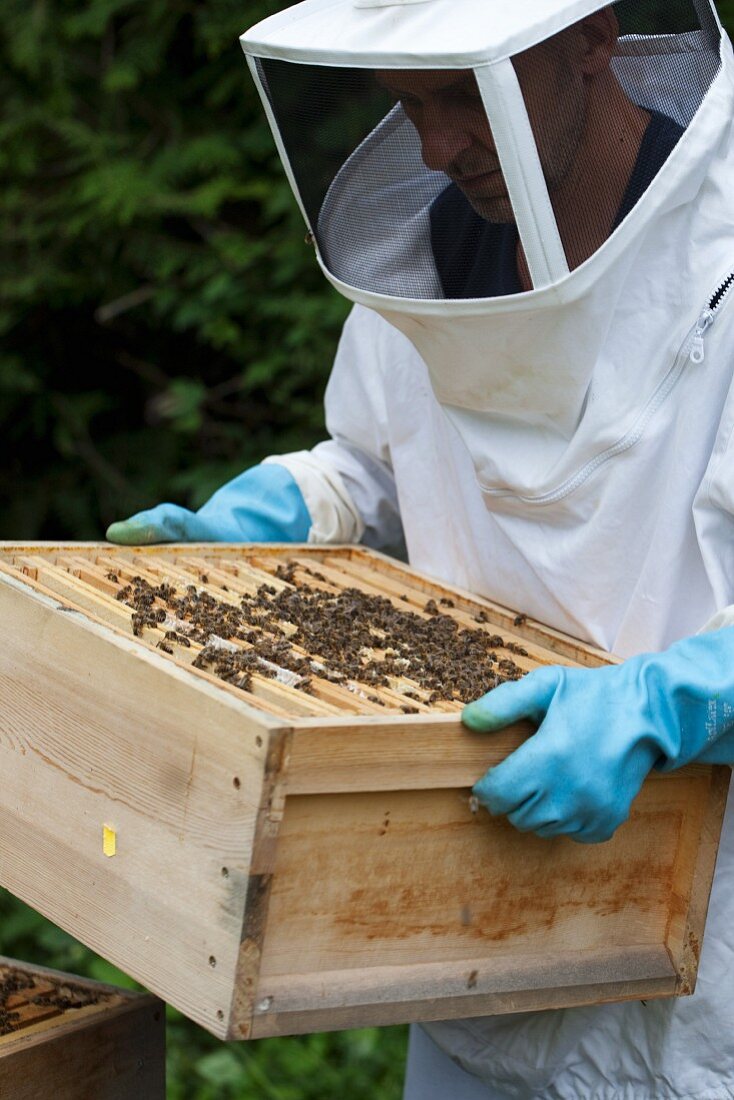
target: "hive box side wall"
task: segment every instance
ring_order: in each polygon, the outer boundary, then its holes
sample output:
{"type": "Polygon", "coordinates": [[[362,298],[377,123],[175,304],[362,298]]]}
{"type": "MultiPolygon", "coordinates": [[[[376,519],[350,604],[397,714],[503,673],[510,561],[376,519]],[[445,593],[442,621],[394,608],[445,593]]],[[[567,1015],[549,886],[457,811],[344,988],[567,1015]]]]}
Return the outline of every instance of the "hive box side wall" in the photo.
{"type": "Polygon", "coordinates": [[[37,1100],[41,1097],[51,1097],[55,1100],[79,1100],[82,1096],[101,1100],[165,1100],[165,1016],[162,1004],[152,997],[137,997],[124,1004],[107,1009],[80,1009],[58,1024],[0,1045],[0,1097],[16,1100],[37,1100]]]}
{"type": "Polygon", "coordinates": [[[225,1036],[241,936],[254,835],[269,744],[269,731],[254,720],[250,709],[130,641],[8,578],[0,586],[0,614],[5,636],[0,655],[0,775],[0,883],[217,1035],[225,1036]]]}
{"type": "Polygon", "coordinates": [[[708,901],[729,770],[695,766],[669,775],[652,775],[636,801],[631,819],[607,844],[588,848],[561,837],[551,841],[517,833],[505,820],[468,812],[468,790],[406,790],[287,797],[274,864],[254,1019],[239,1021],[253,1037],[313,1030],[530,1010],[692,992],[697,961],[674,930],[680,913],[687,927],[700,920],[708,901]]]}

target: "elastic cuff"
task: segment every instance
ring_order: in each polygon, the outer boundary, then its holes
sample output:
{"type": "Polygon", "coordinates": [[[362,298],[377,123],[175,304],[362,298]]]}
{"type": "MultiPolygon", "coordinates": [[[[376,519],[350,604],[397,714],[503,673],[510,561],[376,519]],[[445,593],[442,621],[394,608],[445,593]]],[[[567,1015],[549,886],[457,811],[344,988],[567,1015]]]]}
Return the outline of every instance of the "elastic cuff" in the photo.
{"type": "Polygon", "coordinates": [[[320,461],[309,450],[278,456],[271,456],[263,460],[263,464],[282,465],[292,476],[302,495],[311,518],[312,524],[308,537],[308,542],[317,544],[360,543],[365,528],[362,518],[340,475],[331,467],[320,461]]]}

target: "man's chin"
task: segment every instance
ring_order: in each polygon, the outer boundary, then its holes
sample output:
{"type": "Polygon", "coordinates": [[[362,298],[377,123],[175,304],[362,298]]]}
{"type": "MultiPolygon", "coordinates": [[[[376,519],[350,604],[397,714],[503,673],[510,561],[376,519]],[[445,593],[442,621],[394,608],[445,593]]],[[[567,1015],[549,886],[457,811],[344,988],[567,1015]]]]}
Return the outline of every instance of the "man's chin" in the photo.
{"type": "Polygon", "coordinates": [[[465,193],[467,200],[475,212],[485,221],[495,224],[515,224],[515,216],[508,194],[495,197],[470,196],[465,193]]]}

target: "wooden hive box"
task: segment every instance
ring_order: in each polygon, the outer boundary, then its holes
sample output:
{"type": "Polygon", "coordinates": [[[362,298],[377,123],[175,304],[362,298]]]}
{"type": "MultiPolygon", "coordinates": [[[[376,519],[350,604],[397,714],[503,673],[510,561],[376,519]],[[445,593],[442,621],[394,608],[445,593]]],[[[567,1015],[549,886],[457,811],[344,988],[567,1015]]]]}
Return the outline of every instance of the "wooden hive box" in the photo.
{"type": "MultiPolygon", "coordinates": [[[[701,765],[650,777],[614,840],[595,847],[523,835],[470,804],[470,786],[533,731],[524,724],[491,736],[471,734],[460,725],[460,704],[394,673],[382,686],[348,677],[334,683],[312,645],[308,658],[313,677],[308,695],[289,672],[274,680],[272,660],[235,687],[202,668],[201,646],[185,636],[179,596],[203,600],[202,591],[234,609],[244,600],[305,598],[303,587],[344,602],[351,587],[385,598],[387,610],[414,611],[421,626],[439,611],[463,628],[490,633],[496,663],[511,659],[525,670],[546,663],[599,666],[610,657],[496,605],[428,579],[389,559],[360,548],[194,546],[123,549],[107,545],[0,546],[0,883],[221,1038],[244,1038],[682,994],[693,990],[730,771],[701,765]],[[160,586],[132,635],[131,608],[116,597],[137,585],[160,586]]],[[[226,653],[245,652],[257,638],[255,633],[225,644],[226,653]]],[[[281,601],[281,639],[294,635],[281,601]]],[[[325,630],[338,629],[329,611],[325,630]]]]}
{"type": "Polygon", "coordinates": [[[156,998],[0,957],[0,1096],[5,1100],[131,1100],[165,1100],[165,1006],[156,998]]]}

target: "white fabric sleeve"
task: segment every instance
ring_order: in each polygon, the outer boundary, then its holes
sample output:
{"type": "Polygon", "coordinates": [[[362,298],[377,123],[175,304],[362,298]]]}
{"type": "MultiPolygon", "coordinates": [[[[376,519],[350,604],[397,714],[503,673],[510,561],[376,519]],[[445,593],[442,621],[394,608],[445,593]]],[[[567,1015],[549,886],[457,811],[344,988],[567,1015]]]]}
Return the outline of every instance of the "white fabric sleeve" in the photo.
{"type": "Polygon", "coordinates": [[[384,383],[383,365],[397,367],[392,353],[396,332],[378,315],[362,307],[355,307],[345,323],[325,396],[326,422],[331,438],[310,450],[268,457],[264,462],[281,464],[288,469],[299,487],[312,519],[309,542],[318,543],[361,542],[369,546],[389,550],[400,555],[404,541],[390,453],[388,411],[384,383]]]}
{"type": "Polygon", "coordinates": [[[315,451],[301,451],[279,456],[270,456],[264,460],[264,464],[277,464],[283,466],[291,473],[301,492],[312,521],[308,539],[309,543],[358,543],[364,534],[364,522],[340,475],[331,463],[322,459],[315,451]]]}

